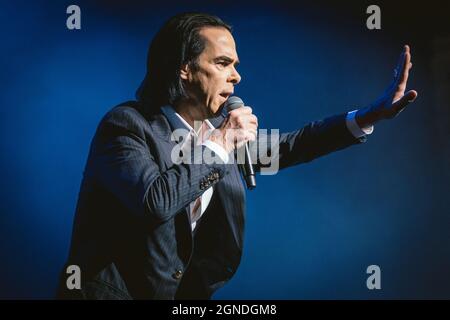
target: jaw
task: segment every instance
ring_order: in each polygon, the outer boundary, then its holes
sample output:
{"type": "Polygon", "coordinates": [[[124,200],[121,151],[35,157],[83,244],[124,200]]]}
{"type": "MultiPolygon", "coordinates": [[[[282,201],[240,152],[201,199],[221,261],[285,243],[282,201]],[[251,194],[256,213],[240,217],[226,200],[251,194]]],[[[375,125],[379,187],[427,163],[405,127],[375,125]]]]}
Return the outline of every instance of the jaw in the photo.
{"type": "Polygon", "coordinates": [[[207,106],[206,106],[209,117],[214,117],[218,115],[221,111],[224,104],[226,100],[221,95],[217,95],[212,99],[211,99],[207,106]]]}
{"type": "Polygon", "coordinates": [[[202,118],[207,119],[216,117],[220,115],[223,109],[224,104],[232,93],[228,92],[220,92],[208,97],[208,95],[201,91],[197,91],[196,94],[191,94],[189,98],[185,102],[185,106],[191,108],[197,108],[197,111],[193,113],[195,113],[197,119],[202,118]]]}

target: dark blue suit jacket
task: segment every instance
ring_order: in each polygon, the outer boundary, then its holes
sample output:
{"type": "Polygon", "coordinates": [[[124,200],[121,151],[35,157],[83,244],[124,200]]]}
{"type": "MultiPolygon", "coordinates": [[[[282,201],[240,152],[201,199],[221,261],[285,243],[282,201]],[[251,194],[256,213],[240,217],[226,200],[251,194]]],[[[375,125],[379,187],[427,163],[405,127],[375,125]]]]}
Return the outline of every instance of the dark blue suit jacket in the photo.
{"type": "MultiPolygon", "coordinates": [[[[127,102],[112,109],[101,121],[92,142],[81,185],[74,223],[70,252],[67,265],[77,264],[81,269],[82,289],[68,290],[66,286],[67,275],[64,269],[61,275],[58,298],[108,299],[207,299],[233,276],[238,267],[242,252],[245,209],[245,190],[236,164],[174,164],[171,159],[171,152],[177,142],[169,139],[173,129],[185,127],[170,109],[162,108],[161,112],[151,115],[141,103],[127,102]],[[193,234],[188,211],[189,204],[203,193],[209,186],[214,186],[214,195],[193,234]]],[[[364,141],[364,137],[356,140],[345,126],[345,114],[312,123],[297,131],[280,135],[280,168],[308,161],[333,151],[364,141]]],[[[224,118],[219,117],[210,121],[217,127],[224,118]]]]}

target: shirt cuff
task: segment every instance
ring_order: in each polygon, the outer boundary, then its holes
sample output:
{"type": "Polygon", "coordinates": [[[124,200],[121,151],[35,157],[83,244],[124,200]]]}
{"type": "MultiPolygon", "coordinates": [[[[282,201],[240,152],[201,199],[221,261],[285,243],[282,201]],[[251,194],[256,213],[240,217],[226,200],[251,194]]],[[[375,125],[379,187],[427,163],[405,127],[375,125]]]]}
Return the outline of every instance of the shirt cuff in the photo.
{"type": "Polygon", "coordinates": [[[220,157],[220,158],[226,165],[229,161],[229,156],[225,149],[223,147],[216,143],[210,140],[206,140],[202,145],[205,146],[211,150],[220,157]]]}
{"type": "Polygon", "coordinates": [[[348,129],[356,139],[372,133],[374,129],[373,125],[366,127],[362,128],[357,124],[356,119],[356,114],[358,110],[354,110],[352,111],[347,113],[346,121],[346,125],[348,129]]]}

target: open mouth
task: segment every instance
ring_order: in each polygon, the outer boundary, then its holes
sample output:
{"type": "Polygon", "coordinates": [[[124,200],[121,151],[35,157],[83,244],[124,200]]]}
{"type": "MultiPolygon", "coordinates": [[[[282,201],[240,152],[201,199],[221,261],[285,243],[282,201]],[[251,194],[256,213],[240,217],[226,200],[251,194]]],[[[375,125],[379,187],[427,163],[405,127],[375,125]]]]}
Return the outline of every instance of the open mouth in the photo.
{"type": "Polygon", "coordinates": [[[220,93],[219,95],[224,98],[226,99],[230,98],[228,97],[232,95],[232,93],[230,92],[222,92],[224,93],[220,93]]]}

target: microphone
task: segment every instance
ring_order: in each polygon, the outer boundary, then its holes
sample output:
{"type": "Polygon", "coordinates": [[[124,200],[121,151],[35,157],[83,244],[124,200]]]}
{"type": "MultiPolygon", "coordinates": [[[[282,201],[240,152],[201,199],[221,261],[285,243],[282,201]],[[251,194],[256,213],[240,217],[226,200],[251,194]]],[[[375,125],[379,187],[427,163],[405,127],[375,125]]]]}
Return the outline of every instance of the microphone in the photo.
{"type": "MultiPolygon", "coordinates": [[[[256,187],[256,181],[254,169],[252,163],[248,142],[244,144],[245,150],[245,163],[239,165],[243,176],[246,182],[247,187],[250,191],[256,187]]],[[[242,99],[236,96],[233,96],[228,98],[224,105],[224,109],[228,112],[230,111],[244,106],[242,99]]]]}

